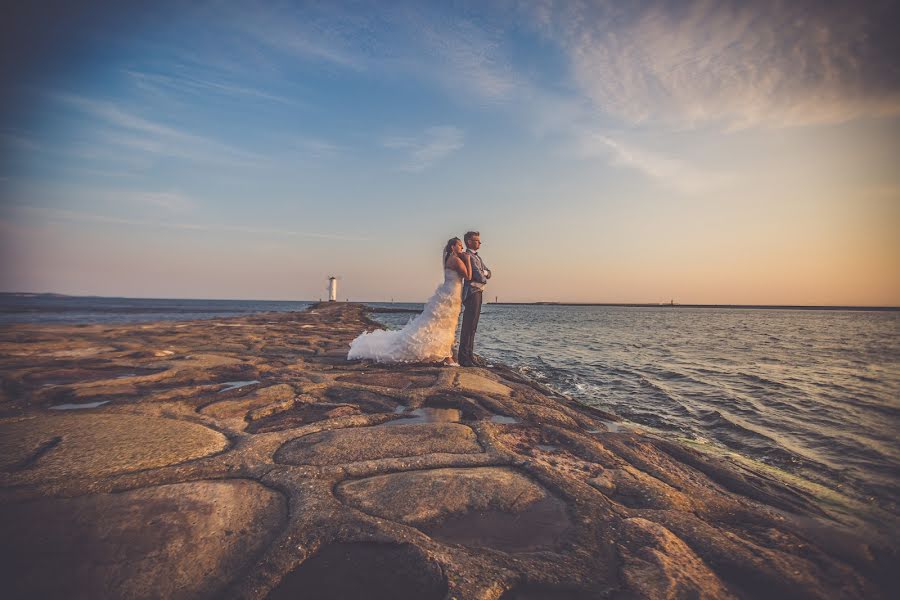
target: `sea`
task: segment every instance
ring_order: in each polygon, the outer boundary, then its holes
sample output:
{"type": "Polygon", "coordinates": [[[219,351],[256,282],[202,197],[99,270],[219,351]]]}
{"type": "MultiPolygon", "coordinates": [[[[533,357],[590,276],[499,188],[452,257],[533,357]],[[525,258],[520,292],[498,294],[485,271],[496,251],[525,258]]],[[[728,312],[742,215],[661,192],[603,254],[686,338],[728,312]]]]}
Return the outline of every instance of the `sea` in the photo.
{"type": "MultiPolygon", "coordinates": [[[[483,305],[476,341],[476,352],[489,361],[508,366],[573,399],[618,415],[627,427],[646,430],[759,463],[835,491],[859,504],[900,515],[900,310],[845,310],[725,308],[665,306],[651,307],[488,304],[483,305]]],[[[245,315],[263,311],[292,311],[308,309],[312,302],[220,300],[174,300],[0,295],[0,323],[128,323],[163,320],[190,320],[245,315]]],[[[401,328],[415,313],[374,313],[386,328],[401,328]]],[[[374,308],[421,310],[422,304],[370,304],[374,308]]]]}
{"type": "MultiPolygon", "coordinates": [[[[484,304],[476,337],[476,353],[489,360],[505,364],[580,402],[617,414],[629,425],[762,463],[846,496],[859,506],[871,505],[898,517],[900,494],[900,310],[870,310],[722,308],[664,306],[648,307],[484,304]]],[[[375,314],[387,327],[400,327],[411,317],[408,313],[375,314]]]]}
{"type": "Polygon", "coordinates": [[[238,316],[268,311],[290,311],[305,310],[313,303],[308,301],[269,301],[235,300],[117,298],[39,294],[0,294],[0,323],[110,324],[205,319],[238,316]]]}

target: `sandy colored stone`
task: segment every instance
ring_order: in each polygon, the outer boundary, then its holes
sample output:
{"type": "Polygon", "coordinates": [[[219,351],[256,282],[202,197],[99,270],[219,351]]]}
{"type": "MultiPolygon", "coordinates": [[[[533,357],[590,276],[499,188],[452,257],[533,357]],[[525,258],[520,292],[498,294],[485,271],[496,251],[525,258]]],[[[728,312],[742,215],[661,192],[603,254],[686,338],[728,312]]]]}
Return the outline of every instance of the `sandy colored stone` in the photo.
{"type": "Polygon", "coordinates": [[[439,452],[460,454],[482,452],[472,429],[468,426],[452,423],[428,423],[422,424],[340,429],[308,435],[288,442],[277,452],[276,461],[288,464],[330,465],[376,459],[422,455],[439,452]]]}
{"type": "Polygon", "coordinates": [[[435,380],[434,376],[430,375],[410,373],[403,371],[397,371],[391,372],[381,371],[383,372],[365,373],[347,375],[339,377],[338,381],[388,388],[403,389],[414,389],[428,387],[434,384],[435,380]]]}
{"type": "Polygon", "coordinates": [[[205,481],[146,488],[122,493],[85,496],[69,499],[47,499],[5,506],[0,513],[6,551],[0,564],[6,597],[55,598],[217,598],[223,590],[284,526],[287,512],[284,496],[248,479],[220,482],[205,481]]]}
{"type": "Polygon", "coordinates": [[[578,428],[577,423],[570,417],[558,410],[540,405],[534,405],[530,404],[522,409],[524,412],[524,417],[535,423],[553,425],[566,428],[574,429],[578,428]]]}
{"type": "Polygon", "coordinates": [[[246,418],[251,421],[258,420],[290,409],[299,403],[304,402],[299,398],[290,397],[282,399],[251,410],[246,414],[246,418]]]}
{"type": "Polygon", "coordinates": [[[447,544],[491,548],[511,553],[526,552],[558,546],[572,526],[564,503],[545,489],[514,470],[507,468],[477,467],[473,468],[447,468],[389,474],[341,484],[337,492],[345,502],[368,513],[416,527],[431,537],[447,544]]]}
{"type": "Polygon", "coordinates": [[[389,474],[349,482],[339,485],[338,492],[345,501],[368,513],[409,524],[423,524],[448,515],[489,509],[511,512],[517,512],[530,504],[546,497],[547,491],[513,469],[485,467],[481,468],[447,468],[389,474]]]}
{"type": "Polygon", "coordinates": [[[460,388],[465,390],[474,392],[504,396],[509,396],[512,390],[507,386],[486,377],[463,370],[459,372],[456,381],[456,385],[460,388]]]}
{"type": "Polygon", "coordinates": [[[101,477],[124,472],[159,467],[187,461],[221,451],[227,446],[227,439],[222,434],[201,425],[173,419],[145,416],[106,414],[72,414],[21,419],[0,424],[0,460],[4,471],[17,470],[16,474],[29,480],[45,480],[73,477],[101,477]]]}
{"type": "Polygon", "coordinates": [[[202,413],[220,419],[243,419],[249,411],[266,407],[270,405],[291,401],[296,394],[293,388],[286,384],[279,384],[255,390],[239,398],[221,400],[208,405],[201,410],[202,413]]]}
{"type": "Polygon", "coordinates": [[[172,364],[172,369],[183,369],[187,368],[194,369],[208,369],[212,368],[239,364],[243,362],[240,358],[222,355],[220,354],[196,353],[177,360],[168,361],[172,364]]]}
{"type": "Polygon", "coordinates": [[[615,481],[609,470],[605,470],[598,475],[588,480],[588,483],[605,494],[610,495],[614,493],[616,489],[615,481]]]}
{"type": "Polygon", "coordinates": [[[734,597],[710,569],[684,542],[663,526],[642,518],[630,518],[625,521],[623,534],[628,539],[631,549],[624,546],[620,549],[624,559],[622,574],[628,586],[642,598],[673,600],[683,598],[712,599],[729,599],[734,597]]]}

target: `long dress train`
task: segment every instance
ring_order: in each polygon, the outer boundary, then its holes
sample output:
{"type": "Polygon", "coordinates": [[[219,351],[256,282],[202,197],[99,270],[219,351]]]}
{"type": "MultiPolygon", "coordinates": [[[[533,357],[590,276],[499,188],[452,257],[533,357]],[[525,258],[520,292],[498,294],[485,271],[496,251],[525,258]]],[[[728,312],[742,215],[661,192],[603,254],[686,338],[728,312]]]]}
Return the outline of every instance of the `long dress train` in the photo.
{"type": "Polygon", "coordinates": [[[423,312],[415,317],[401,329],[393,331],[379,330],[364,332],[350,343],[349,359],[372,359],[378,362],[419,362],[440,361],[452,354],[461,304],[462,278],[458,272],[445,268],[444,273],[445,279],[425,305],[423,312]]]}

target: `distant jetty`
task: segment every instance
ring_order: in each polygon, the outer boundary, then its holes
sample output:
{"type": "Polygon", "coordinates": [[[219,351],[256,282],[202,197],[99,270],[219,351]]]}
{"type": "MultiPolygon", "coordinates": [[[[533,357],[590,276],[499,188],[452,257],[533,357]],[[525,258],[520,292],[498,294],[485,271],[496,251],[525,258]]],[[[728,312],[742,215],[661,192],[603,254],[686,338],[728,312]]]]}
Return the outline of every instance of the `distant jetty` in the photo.
{"type": "Polygon", "coordinates": [[[875,311],[900,311],[900,307],[894,306],[828,306],[806,305],[763,305],[741,304],[683,304],[670,302],[662,303],[588,303],[566,302],[492,302],[491,305],[557,306],[588,306],[611,307],[650,308],[703,308],[726,309],[750,309],[773,310],[800,310],[875,311]]]}
{"type": "Polygon", "coordinates": [[[369,312],[374,313],[383,313],[387,314],[394,313],[420,313],[422,309],[415,308],[393,307],[369,307],[369,312]]]}

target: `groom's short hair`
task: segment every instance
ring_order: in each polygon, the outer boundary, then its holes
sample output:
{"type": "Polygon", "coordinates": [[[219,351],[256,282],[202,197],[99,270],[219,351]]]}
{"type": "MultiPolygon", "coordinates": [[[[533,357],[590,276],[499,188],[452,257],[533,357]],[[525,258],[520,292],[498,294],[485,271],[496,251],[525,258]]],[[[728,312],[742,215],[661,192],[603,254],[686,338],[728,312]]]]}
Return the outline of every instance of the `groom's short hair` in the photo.
{"type": "Polygon", "coordinates": [[[465,233],[464,237],[464,241],[469,242],[473,236],[480,236],[480,233],[477,231],[469,231],[465,233]]]}

